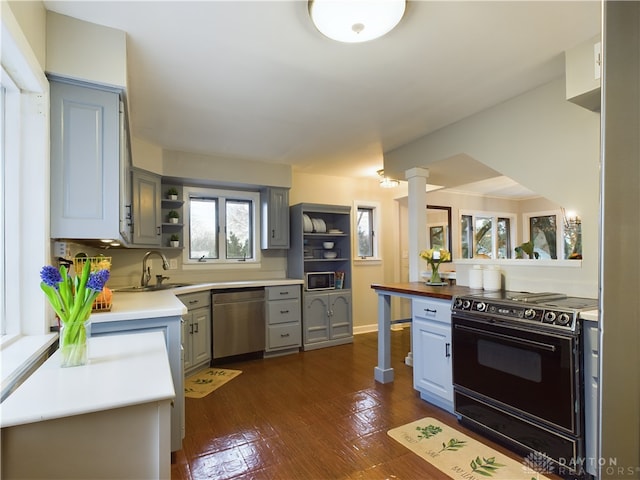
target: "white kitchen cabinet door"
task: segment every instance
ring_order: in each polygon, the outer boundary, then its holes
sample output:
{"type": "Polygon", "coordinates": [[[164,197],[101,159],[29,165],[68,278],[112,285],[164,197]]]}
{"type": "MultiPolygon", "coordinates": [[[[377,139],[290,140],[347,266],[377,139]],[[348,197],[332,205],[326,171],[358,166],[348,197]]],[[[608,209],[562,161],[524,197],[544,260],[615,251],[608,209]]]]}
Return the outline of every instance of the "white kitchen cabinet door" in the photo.
{"type": "Polygon", "coordinates": [[[261,194],[262,212],[262,240],[261,244],[263,249],[289,249],[289,190],[285,188],[268,188],[261,194]]]}
{"type": "Polygon", "coordinates": [[[352,342],[353,336],[353,331],[351,307],[351,290],[332,290],[334,291],[304,292],[304,310],[303,315],[304,345],[305,350],[338,345],[352,342]]]}
{"type": "Polygon", "coordinates": [[[162,238],[161,223],[161,177],[150,172],[134,169],[132,173],[133,201],[133,217],[132,221],[133,237],[133,243],[141,245],[160,246],[162,238]]]}
{"type": "Polygon", "coordinates": [[[351,291],[335,290],[329,294],[330,312],[330,338],[333,339],[352,337],[353,335],[352,329],[351,302],[351,291]]]}
{"type": "Polygon", "coordinates": [[[414,360],[414,388],[420,392],[423,399],[453,413],[452,353],[451,346],[451,325],[436,321],[419,319],[414,316],[412,328],[412,349],[414,360]]]}
{"type": "Polygon", "coordinates": [[[211,311],[209,307],[194,310],[190,313],[191,317],[191,361],[193,366],[207,365],[211,359],[211,311]]]}
{"type": "Polygon", "coordinates": [[[50,98],[51,120],[50,128],[51,148],[51,237],[75,239],[120,239],[120,184],[120,95],[116,92],[51,80],[50,85],[50,98]]]}

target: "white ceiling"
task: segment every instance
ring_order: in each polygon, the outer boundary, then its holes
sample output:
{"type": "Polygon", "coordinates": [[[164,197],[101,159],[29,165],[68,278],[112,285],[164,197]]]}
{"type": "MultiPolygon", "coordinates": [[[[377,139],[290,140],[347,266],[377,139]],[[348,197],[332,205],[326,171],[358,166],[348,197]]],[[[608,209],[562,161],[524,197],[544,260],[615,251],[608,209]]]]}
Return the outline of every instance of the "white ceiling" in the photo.
{"type": "Polygon", "coordinates": [[[563,52],[600,32],[600,1],[557,1],[408,1],[406,12],[398,27],[382,39],[359,44],[341,44],[323,37],[311,23],[306,0],[263,1],[44,1],[48,10],[126,31],[128,35],[129,94],[132,135],[167,149],[287,164],[303,172],[374,178],[383,164],[383,153],[564,74],[563,52]]]}

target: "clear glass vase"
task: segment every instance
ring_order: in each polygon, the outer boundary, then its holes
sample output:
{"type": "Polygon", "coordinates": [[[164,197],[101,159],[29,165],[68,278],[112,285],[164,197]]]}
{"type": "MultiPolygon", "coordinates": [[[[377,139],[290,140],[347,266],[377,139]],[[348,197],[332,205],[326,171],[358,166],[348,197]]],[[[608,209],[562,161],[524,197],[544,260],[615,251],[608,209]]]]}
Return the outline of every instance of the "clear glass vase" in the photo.
{"type": "Polygon", "coordinates": [[[434,264],[430,266],[432,267],[431,276],[429,282],[429,283],[434,284],[441,283],[441,278],[438,270],[439,268],[439,264],[434,264]]]}
{"type": "Polygon", "coordinates": [[[88,322],[77,321],[75,322],[68,322],[61,324],[59,334],[59,346],[61,357],[61,367],[71,367],[84,365],[88,363],[88,351],[87,332],[88,322]]]}

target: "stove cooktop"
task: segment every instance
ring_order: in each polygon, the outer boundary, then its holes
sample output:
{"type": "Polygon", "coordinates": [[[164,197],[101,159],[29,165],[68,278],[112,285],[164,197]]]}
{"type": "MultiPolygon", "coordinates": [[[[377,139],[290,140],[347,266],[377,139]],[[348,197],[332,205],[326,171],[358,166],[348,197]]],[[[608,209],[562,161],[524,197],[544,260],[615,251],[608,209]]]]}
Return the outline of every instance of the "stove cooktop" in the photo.
{"type": "Polygon", "coordinates": [[[513,322],[523,322],[530,325],[575,332],[579,329],[578,320],[580,311],[590,310],[597,307],[597,299],[578,297],[570,297],[563,294],[551,292],[536,292],[496,291],[478,294],[458,296],[453,299],[452,310],[495,319],[500,319],[513,322]]]}

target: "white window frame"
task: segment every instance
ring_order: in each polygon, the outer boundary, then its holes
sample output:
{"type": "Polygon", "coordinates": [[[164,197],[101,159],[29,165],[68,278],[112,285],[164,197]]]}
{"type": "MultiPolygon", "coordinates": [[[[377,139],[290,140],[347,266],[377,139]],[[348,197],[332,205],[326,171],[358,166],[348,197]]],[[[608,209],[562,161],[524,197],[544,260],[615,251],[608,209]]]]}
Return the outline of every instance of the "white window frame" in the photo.
{"type": "Polygon", "coordinates": [[[185,247],[183,251],[183,268],[187,270],[218,269],[255,269],[260,268],[261,261],[260,196],[260,192],[255,191],[233,190],[209,187],[184,186],[183,190],[184,210],[184,228],[183,235],[185,247]],[[251,201],[253,241],[252,249],[253,259],[230,259],[224,258],[224,254],[226,242],[225,229],[225,217],[223,212],[219,219],[220,230],[217,234],[220,258],[199,260],[189,258],[190,234],[189,230],[190,218],[190,197],[206,197],[215,198],[221,201],[220,208],[224,213],[225,198],[251,201]]]}
{"type": "MultiPolygon", "coordinates": [[[[496,259],[498,250],[497,245],[498,238],[497,231],[497,220],[500,218],[508,218],[510,221],[510,235],[511,243],[510,248],[511,258],[515,258],[515,248],[517,245],[517,227],[518,215],[513,213],[489,211],[469,210],[459,210],[458,225],[461,225],[462,216],[472,216],[473,232],[473,244],[472,248],[474,253],[476,248],[475,229],[475,217],[492,217],[492,252],[493,258],[487,259],[475,257],[462,259],[480,261],[490,260],[494,261],[498,260],[510,260],[508,259],[496,259]]],[[[456,243],[458,251],[462,254],[461,236],[459,234],[456,243]]]]}
{"type": "Polygon", "coordinates": [[[528,242],[530,239],[530,220],[532,217],[551,216],[556,216],[556,245],[557,259],[546,259],[549,260],[565,260],[565,244],[564,240],[565,232],[564,217],[561,210],[550,210],[534,212],[528,212],[523,215],[523,242],[528,242]]]}
{"type": "Polygon", "coordinates": [[[3,283],[5,304],[4,335],[0,336],[2,398],[24,374],[29,371],[58,336],[48,330],[54,314],[39,286],[40,282],[39,273],[43,265],[51,263],[49,204],[50,175],[49,154],[49,87],[45,75],[7,2],[2,2],[1,44],[2,84],[7,84],[9,77],[18,89],[7,93],[5,107],[17,119],[6,122],[4,150],[5,154],[4,189],[5,200],[2,233],[4,241],[2,256],[7,281],[3,283]]]}
{"type": "Polygon", "coordinates": [[[354,212],[353,219],[353,256],[355,263],[377,263],[381,262],[381,236],[380,232],[382,223],[381,218],[381,203],[373,201],[356,200],[353,203],[354,212]],[[358,217],[358,212],[359,208],[372,210],[373,228],[373,236],[372,240],[373,253],[373,257],[362,257],[358,256],[359,242],[357,225],[358,217]]]}

